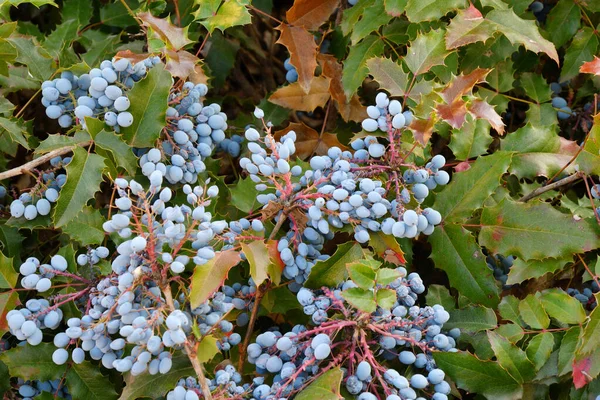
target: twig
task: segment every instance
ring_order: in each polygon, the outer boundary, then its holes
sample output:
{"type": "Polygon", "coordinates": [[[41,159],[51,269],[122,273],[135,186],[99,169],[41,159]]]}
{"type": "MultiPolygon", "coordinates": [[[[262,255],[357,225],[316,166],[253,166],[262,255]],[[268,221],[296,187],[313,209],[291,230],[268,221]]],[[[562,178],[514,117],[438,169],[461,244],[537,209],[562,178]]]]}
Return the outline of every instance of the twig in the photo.
{"type": "Polygon", "coordinates": [[[546,192],[557,188],[571,183],[580,179],[585,175],[580,171],[570,176],[565,178],[564,178],[556,182],[546,186],[544,186],[534,190],[527,195],[523,196],[519,201],[522,202],[526,202],[529,200],[546,192]]]}
{"type": "Polygon", "coordinates": [[[75,146],[69,146],[54,150],[40,157],[22,165],[4,172],[0,173],[0,181],[9,178],[20,175],[37,167],[38,166],[47,162],[53,158],[73,151],[76,146],[85,147],[90,145],[94,142],[90,140],[79,144],[75,146]]]}
{"type": "Polygon", "coordinates": [[[246,355],[247,348],[249,344],[254,328],[255,323],[258,316],[258,312],[261,300],[266,292],[266,284],[263,284],[257,287],[256,293],[254,301],[254,305],[248,325],[246,333],[242,347],[240,348],[238,364],[238,371],[242,371],[246,355]]]}
{"type": "MultiPolygon", "coordinates": [[[[202,364],[198,360],[196,352],[194,348],[190,342],[186,340],[184,347],[187,355],[196,373],[202,392],[204,399],[208,400],[212,400],[212,396],[203,368],[202,364]]],[[[162,289],[167,305],[171,311],[175,311],[175,308],[171,290],[170,285],[166,284],[162,289]]]]}
{"type": "Polygon", "coordinates": [[[584,266],[584,267],[588,273],[597,285],[600,285],[600,282],[598,278],[591,270],[580,254],[577,254],[577,256],[584,266]]]}

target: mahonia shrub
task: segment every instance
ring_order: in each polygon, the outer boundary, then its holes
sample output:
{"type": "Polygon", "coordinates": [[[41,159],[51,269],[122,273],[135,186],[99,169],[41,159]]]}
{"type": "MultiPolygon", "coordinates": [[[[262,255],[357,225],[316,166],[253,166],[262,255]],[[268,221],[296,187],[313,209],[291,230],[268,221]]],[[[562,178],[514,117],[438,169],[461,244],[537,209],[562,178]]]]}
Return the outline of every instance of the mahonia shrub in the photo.
{"type": "Polygon", "coordinates": [[[14,1],[0,5],[2,55],[0,59],[0,360],[0,388],[5,399],[278,399],[443,400],[454,398],[522,398],[593,399],[600,395],[599,295],[600,291],[600,120],[598,114],[600,6],[591,1],[301,0],[152,1],[14,1]]]}

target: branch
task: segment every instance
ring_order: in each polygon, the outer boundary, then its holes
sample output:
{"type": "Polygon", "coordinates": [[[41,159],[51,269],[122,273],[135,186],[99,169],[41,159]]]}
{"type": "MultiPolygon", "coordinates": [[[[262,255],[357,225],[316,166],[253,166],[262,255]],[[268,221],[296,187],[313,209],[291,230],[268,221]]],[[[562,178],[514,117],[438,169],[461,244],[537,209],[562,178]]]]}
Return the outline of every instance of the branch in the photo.
{"type": "MultiPolygon", "coordinates": [[[[67,146],[67,147],[60,148],[52,151],[18,167],[0,173],[0,181],[6,179],[16,176],[20,175],[35,168],[36,167],[49,161],[53,158],[58,156],[72,152],[76,146],[67,146]]],[[[84,147],[91,145],[94,141],[90,140],[79,144],[77,146],[84,147]]]]}
{"type": "Polygon", "coordinates": [[[263,284],[257,287],[256,293],[254,301],[254,308],[253,308],[242,347],[240,348],[238,364],[238,371],[242,371],[245,360],[247,348],[248,346],[254,329],[254,325],[258,316],[258,310],[260,306],[260,303],[263,297],[266,292],[266,284],[263,284]]]}
{"type": "MultiPolygon", "coordinates": [[[[197,357],[196,352],[193,346],[190,342],[186,340],[184,347],[190,361],[196,373],[205,400],[212,400],[212,396],[202,365],[199,361],[197,357]]],[[[171,290],[171,289],[168,283],[162,289],[165,299],[170,311],[175,311],[175,308],[171,290]]]]}
{"type": "Polygon", "coordinates": [[[519,201],[521,202],[525,202],[546,192],[571,183],[576,181],[582,178],[585,174],[581,171],[580,171],[570,176],[565,178],[564,178],[556,182],[546,186],[541,187],[522,197],[519,201]]]}

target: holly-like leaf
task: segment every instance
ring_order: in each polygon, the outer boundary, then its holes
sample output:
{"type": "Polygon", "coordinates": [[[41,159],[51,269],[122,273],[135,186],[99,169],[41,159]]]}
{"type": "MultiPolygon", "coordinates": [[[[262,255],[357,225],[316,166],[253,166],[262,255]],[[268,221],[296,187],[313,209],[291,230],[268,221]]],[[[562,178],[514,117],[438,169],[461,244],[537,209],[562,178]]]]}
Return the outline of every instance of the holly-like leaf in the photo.
{"type": "Polygon", "coordinates": [[[165,69],[170,72],[173,77],[177,77],[183,79],[190,77],[195,78],[194,83],[206,83],[207,79],[202,68],[200,59],[190,52],[183,50],[178,51],[168,50],[165,54],[165,69]],[[200,78],[198,80],[197,74],[200,78]]]}
{"type": "Polygon", "coordinates": [[[487,334],[499,364],[518,382],[521,383],[529,381],[534,377],[535,373],[534,365],[527,357],[526,353],[503,337],[492,331],[488,331],[487,334]]]}
{"type": "Polygon", "coordinates": [[[68,136],[60,134],[50,135],[43,141],[37,147],[34,152],[39,155],[44,154],[57,149],[62,148],[69,146],[75,146],[84,144],[90,142],[91,138],[86,131],[76,131],[73,136],[68,136]]]}
{"type": "Polygon", "coordinates": [[[55,70],[51,56],[38,44],[32,38],[22,37],[14,37],[7,40],[16,47],[18,54],[16,61],[26,66],[30,74],[37,80],[41,82],[50,78],[54,74],[55,70]]]}
{"type": "Polygon", "coordinates": [[[164,19],[155,17],[149,12],[143,12],[136,15],[142,23],[142,25],[152,29],[153,32],[166,44],[169,49],[175,50],[179,50],[194,42],[188,38],[188,27],[183,28],[175,26],[171,23],[169,18],[164,19]]]}
{"type": "Polygon", "coordinates": [[[436,362],[437,366],[449,375],[458,387],[469,391],[483,394],[489,397],[503,396],[511,398],[507,396],[514,395],[516,399],[522,389],[520,385],[506,370],[501,367],[499,363],[491,361],[484,361],[467,352],[434,352],[433,356],[436,362]]]}
{"type": "Polygon", "coordinates": [[[316,399],[323,400],[339,400],[343,398],[340,393],[340,388],[343,376],[343,372],[339,367],[335,367],[324,373],[316,379],[313,382],[298,393],[295,398],[297,400],[312,400],[316,399]]]}
{"type": "Polygon", "coordinates": [[[447,324],[443,325],[448,329],[459,328],[463,332],[468,332],[473,333],[496,328],[498,324],[496,315],[492,309],[490,308],[479,306],[470,306],[461,309],[449,310],[450,315],[450,319],[447,324]]]}
{"type": "Polygon", "coordinates": [[[490,72],[490,69],[477,68],[466,75],[462,74],[452,79],[448,85],[441,91],[441,96],[447,104],[450,104],[461,97],[470,94],[474,86],[479,83],[484,82],[486,77],[490,72]]]}
{"type": "Polygon", "coordinates": [[[344,290],[341,294],[344,299],[350,304],[357,309],[367,313],[371,313],[375,311],[377,307],[377,303],[374,297],[374,293],[372,291],[356,287],[344,290]]]}
{"type": "Polygon", "coordinates": [[[360,288],[367,290],[373,288],[375,283],[376,275],[376,271],[370,264],[370,262],[357,261],[347,264],[346,266],[349,276],[360,288]]]}
{"type": "Polygon", "coordinates": [[[483,100],[474,100],[468,107],[469,112],[476,118],[484,119],[489,122],[492,127],[497,131],[499,135],[503,135],[505,125],[500,116],[495,110],[494,107],[487,102],[483,100]]]}
{"type": "Polygon", "coordinates": [[[593,57],[595,58],[591,61],[583,63],[581,67],[580,68],[580,72],[583,73],[588,73],[598,75],[600,76],[600,58],[596,56],[593,57]]]}
{"type": "Polygon", "coordinates": [[[451,53],[446,48],[444,36],[444,32],[441,28],[424,34],[419,34],[415,40],[411,42],[406,56],[404,60],[411,72],[416,75],[422,74],[430,70],[432,66],[443,65],[445,58],[451,53]]]}
{"type": "Polygon", "coordinates": [[[567,49],[564,59],[564,64],[561,70],[561,73],[559,81],[564,82],[577,76],[582,65],[586,62],[592,61],[598,49],[599,41],[593,28],[585,27],[578,31],[573,40],[567,49]]]}
{"type": "Polygon", "coordinates": [[[465,122],[467,113],[466,103],[462,99],[458,99],[450,104],[446,104],[442,103],[436,105],[436,110],[440,119],[444,121],[449,124],[452,128],[457,129],[462,127],[465,122]]]}
{"type": "Polygon", "coordinates": [[[229,270],[240,262],[241,258],[239,252],[232,249],[218,252],[215,256],[205,264],[196,266],[193,273],[191,281],[190,300],[192,308],[196,308],[206,301],[218,288],[222,286],[228,274],[229,270]]]}
{"type": "Polygon", "coordinates": [[[557,321],[571,325],[580,324],[586,319],[586,313],[580,301],[569,295],[561,289],[554,288],[543,291],[540,298],[540,299],[548,315],[557,321]]]}
{"type": "Polygon", "coordinates": [[[324,107],[330,97],[329,88],[330,79],[323,76],[319,76],[312,79],[308,93],[305,93],[299,82],[296,82],[280,88],[269,97],[269,102],[287,108],[299,111],[312,112],[318,107],[324,107]]]}
{"type": "Polygon", "coordinates": [[[445,39],[446,43],[446,48],[449,50],[464,46],[471,43],[479,42],[483,42],[492,37],[496,30],[493,23],[485,19],[479,10],[472,4],[467,9],[459,10],[448,26],[445,39]]]}
{"type": "Polygon", "coordinates": [[[342,75],[342,80],[347,98],[351,97],[362,83],[364,79],[368,74],[369,70],[367,66],[367,61],[371,58],[382,55],[384,48],[384,42],[377,36],[372,35],[368,36],[355,46],[350,47],[349,54],[344,63],[344,67],[342,75]]]}
{"type": "Polygon", "coordinates": [[[538,74],[530,73],[523,73],[521,76],[520,83],[526,94],[530,98],[538,103],[541,103],[552,100],[551,99],[552,92],[548,84],[542,76],[538,74]]]}
{"type": "Polygon", "coordinates": [[[52,360],[52,355],[56,348],[52,343],[42,343],[34,347],[28,343],[23,346],[17,346],[0,354],[0,360],[9,368],[10,376],[21,378],[25,380],[35,379],[44,381],[49,380],[59,379],[65,371],[65,366],[56,365],[52,360]]]}
{"type": "Polygon", "coordinates": [[[198,359],[200,363],[206,363],[210,361],[220,352],[217,344],[219,340],[212,335],[204,336],[201,341],[197,344],[196,348],[196,352],[198,359]]]}
{"type": "Polygon", "coordinates": [[[116,164],[118,166],[126,170],[129,174],[134,175],[137,169],[137,159],[133,153],[131,147],[123,141],[121,136],[111,131],[106,131],[104,129],[94,136],[94,143],[101,148],[111,153],[116,164]]]}
{"type": "Polygon", "coordinates": [[[464,0],[408,0],[405,10],[407,18],[414,23],[439,19],[451,11],[465,7],[468,3],[464,0]]]}
{"type": "Polygon", "coordinates": [[[574,326],[567,330],[562,338],[559,349],[558,360],[558,375],[561,376],[568,373],[572,371],[572,367],[573,361],[575,357],[575,352],[578,344],[581,331],[581,326],[574,326]]]}
{"type": "Polygon", "coordinates": [[[371,235],[371,240],[369,244],[375,253],[387,262],[397,266],[406,264],[405,254],[397,240],[393,235],[386,235],[381,232],[373,232],[371,235]]]}
{"type": "Polygon", "coordinates": [[[556,48],[559,48],[566,44],[575,34],[579,28],[581,23],[581,13],[580,8],[577,3],[571,0],[559,0],[551,9],[547,17],[546,24],[546,31],[548,34],[551,41],[555,44],[556,48]]]}
{"type": "Polygon", "coordinates": [[[407,4],[408,0],[385,0],[385,8],[387,13],[395,17],[399,17],[403,14],[407,4]]]}
{"type": "Polygon", "coordinates": [[[579,356],[589,355],[598,349],[598,347],[600,344],[600,311],[598,307],[596,307],[589,316],[589,320],[583,329],[582,333],[581,338],[577,346],[576,354],[579,356]]]}
{"type": "Polygon", "coordinates": [[[281,33],[280,37],[277,42],[287,48],[290,55],[290,63],[295,67],[298,74],[298,83],[305,93],[309,92],[311,88],[311,82],[314,77],[314,73],[317,66],[317,58],[318,48],[316,43],[312,34],[302,27],[291,26],[286,24],[282,24],[277,28],[281,33]]]}
{"type": "Polygon", "coordinates": [[[514,263],[508,274],[507,284],[511,285],[520,283],[528,279],[538,278],[548,273],[552,273],[561,269],[568,263],[572,261],[572,256],[560,258],[547,258],[540,260],[525,260],[518,258],[514,260],[514,263]]]}
{"type": "Polygon", "coordinates": [[[70,236],[73,240],[77,241],[83,245],[93,245],[102,242],[105,236],[105,232],[102,225],[105,221],[99,210],[88,207],[84,207],[76,217],[62,227],[62,231],[70,236]]]}
{"type": "Polygon", "coordinates": [[[524,299],[519,302],[519,310],[521,319],[533,329],[547,329],[550,323],[550,320],[540,300],[534,295],[530,294],[524,299]]]}
{"type": "Polygon", "coordinates": [[[73,363],[67,371],[66,378],[66,384],[70,394],[75,398],[94,400],[108,400],[117,399],[118,395],[108,377],[103,376],[98,368],[88,361],[79,364],[73,363]]]}
{"type": "Polygon", "coordinates": [[[158,396],[165,395],[174,388],[180,378],[185,378],[189,376],[195,376],[195,372],[189,361],[187,355],[183,352],[177,352],[172,358],[172,368],[165,374],[150,375],[147,371],[143,375],[134,376],[130,373],[125,375],[125,386],[118,400],[126,400],[142,398],[155,398],[158,396]]]}
{"type": "Polygon", "coordinates": [[[522,322],[520,318],[519,305],[519,301],[516,297],[512,295],[508,295],[503,297],[499,305],[498,306],[498,310],[502,319],[503,319],[516,323],[514,324],[522,325],[522,322]]]}
{"type": "Polygon", "coordinates": [[[376,302],[379,307],[386,309],[391,309],[397,301],[397,294],[395,290],[391,289],[378,289],[376,292],[376,302]]]}
{"type": "Polygon", "coordinates": [[[486,15],[486,18],[496,24],[496,28],[514,44],[521,44],[527,49],[536,53],[545,53],[559,65],[559,58],[556,49],[552,43],[542,37],[535,22],[531,20],[525,20],[521,18],[511,9],[495,9],[486,15]]]}
{"type": "Polygon", "coordinates": [[[493,139],[490,133],[490,124],[485,120],[467,117],[465,124],[459,129],[452,129],[451,141],[448,145],[458,160],[465,160],[485,154],[493,139]]]}
{"type": "MultiPolygon", "coordinates": [[[[9,331],[8,324],[6,318],[7,313],[15,308],[19,301],[18,292],[16,291],[7,291],[0,293],[0,335],[5,335],[3,334],[9,331]]],[[[2,359],[0,356],[0,362],[2,359]]]]}
{"type": "Polygon", "coordinates": [[[287,21],[295,27],[304,27],[308,30],[316,30],[325,22],[329,19],[330,15],[339,7],[340,0],[296,0],[286,13],[287,21]]]}
{"type": "Polygon", "coordinates": [[[564,214],[554,208],[548,203],[533,202],[526,203],[503,200],[495,206],[484,208],[481,219],[481,230],[479,236],[479,243],[493,253],[510,254],[515,255],[526,260],[550,257],[558,258],[566,254],[580,253],[600,247],[600,239],[598,233],[598,223],[594,220],[577,220],[570,215],[564,214]]]}
{"type": "Polygon", "coordinates": [[[222,3],[214,15],[202,21],[201,22],[211,34],[216,29],[223,31],[230,27],[251,24],[251,16],[246,6],[249,3],[245,0],[229,0],[222,3]]]}
{"type": "Polygon", "coordinates": [[[348,278],[346,267],[347,264],[364,258],[365,252],[358,243],[352,242],[348,242],[338,246],[336,252],[328,259],[318,261],[313,267],[307,280],[304,285],[304,287],[317,289],[323,286],[336,286],[343,282],[348,278]]]}
{"type": "Polygon", "coordinates": [[[133,116],[134,120],[132,126],[122,129],[122,136],[125,141],[133,147],[152,147],[159,136],[165,124],[169,92],[172,85],[172,78],[169,72],[165,70],[164,65],[160,64],[150,69],[146,77],[136,84],[130,92],[129,97],[136,100],[131,102],[131,106],[128,110],[133,116]]]}
{"type": "Polygon", "coordinates": [[[432,246],[432,252],[431,257],[435,263],[436,267],[444,270],[448,276],[451,286],[458,289],[460,293],[472,301],[490,307],[495,307],[499,301],[498,290],[492,272],[486,265],[485,257],[475,242],[470,232],[456,224],[445,224],[436,228],[429,240],[432,246]]]}
{"type": "Polygon", "coordinates": [[[22,120],[20,124],[16,119],[9,119],[0,117],[0,134],[6,132],[11,141],[20,145],[27,149],[30,149],[27,139],[28,134],[26,130],[22,125],[22,120]]]}
{"type": "Polygon", "coordinates": [[[575,161],[578,165],[580,170],[585,172],[590,175],[596,175],[600,174],[600,114],[594,115],[594,122],[591,130],[588,134],[587,140],[585,142],[582,150],[577,157],[575,161]]]}
{"type": "Polygon", "coordinates": [[[271,270],[274,263],[272,259],[266,242],[258,240],[256,240],[249,243],[241,243],[242,250],[250,266],[250,273],[256,285],[258,286],[272,275],[271,270]]]}
{"type": "Polygon", "coordinates": [[[54,208],[53,219],[55,227],[60,227],[66,224],[76,217],[84,207],[88,200],[90,200],[99,189],[105,165],[104,158],[96,154],[92,154],[77,146],[73,152],[73,156],[71,162],[66,166],[67,178],[66,182],[61,189],[59,197],[54,208]]]}
{"type": "Polygon", "coordinates": [[[369,5],[365,7],[360,19],[352,27],[350,39],[352,43],[357,43],[372,32],[378,30],[380,27],[388,24],[393,17],[385,12],[384,0],[372,0],[369,5]]]}
{"type": "Polygon", "coordinates": [[[408,73],[404,72],[402,66],[391,59],[384,57],[375,57],[367,60],[367,66],[369,70],[369,74],[373,76],[373,79],[379,83],[380,87],[390,93],[391,96],[404,96],[408,87],[410,82],[408,73]]]}
{"type": "Polygon", "coordinates": [[[545,332],[536,335],[531,339],[527,346],[526,351],[528,359],[532,361],[535,365],[535,369],[538,370],[547,362],[553,350],[555,341],[554,336],[551,332],[545,332]]]}

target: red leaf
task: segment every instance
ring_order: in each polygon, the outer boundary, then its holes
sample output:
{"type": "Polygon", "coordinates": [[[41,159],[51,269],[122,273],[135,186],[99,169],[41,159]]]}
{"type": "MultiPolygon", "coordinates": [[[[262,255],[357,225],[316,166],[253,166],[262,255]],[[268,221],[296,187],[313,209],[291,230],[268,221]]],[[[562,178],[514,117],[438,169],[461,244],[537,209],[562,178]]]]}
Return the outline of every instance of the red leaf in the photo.
{"type": "Polygon", "coordinates": [[[576,389],[579,389],[583,387],[592,380],[591,376],[589,374],[590,368],[592,363],[589,357],[573,362],[573,382],[576,389]]]}
{"type": "Polygon", "coordinates": [[[456,99],[469,93],[477,83],[485,82],[485,78],[491,71],[491,69],[484,69],[478,68],[466,75],[461,75],[452,80],[450,84],[441,93],[443,99],[449,104],[453,103],[456,99]]]}
{"type": "Polygon", "coordinates": [[[282,24],[277,28],[281,33],[280,37],[277,42],[287,48],[290,54],[290,62],[296,69],[298,73],[298,82],[306,94],[310,91],[311,82],[314,77],[314,72],[317,66],[317,59],[318,47],[312,34],[302,27],[296,27],[285,24],[282,24]]]}
{"type": "Polygon", "coordinates": [[[469,170],[471,167],[470,163],[468,161],[464,161],[459,163],[454,167],[455,172],[463,172],[469,170]]]}
{"type": "Polygon", "coordinates": [[[287,11],[286,16],[289,23],[298,26],[303,26],[309,30],[315,30],[321,26],[339,6],[339,0],[296,0],[291,8],[287,11]]]}
{"type": "Polygon", "coordinates": [[[467,110],[465,101],[459,98],[450,104],[437,104],[436,109],[441,118],[454,128],[458,128],[462,127],[465,121],[467,110]]]}
{"type": "Polygon", "coordinates": [[[600,75],[600,58],[594,56],[594,60],[593,61],[585,62],[580,68],[580,72],[583,73],[588,73],[598,75],[600,75]]]}
{"type": "Polygon", "coordinates": [[[500,116],[491,105],[486,102],[482,100],[476,100],[471,103],[469,110],[475,117],[479,118],[486,119],[491,125],[501,136],[504,132],[504,127],[505,125],[500,116]]]}

